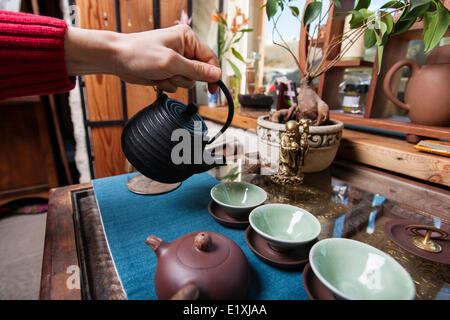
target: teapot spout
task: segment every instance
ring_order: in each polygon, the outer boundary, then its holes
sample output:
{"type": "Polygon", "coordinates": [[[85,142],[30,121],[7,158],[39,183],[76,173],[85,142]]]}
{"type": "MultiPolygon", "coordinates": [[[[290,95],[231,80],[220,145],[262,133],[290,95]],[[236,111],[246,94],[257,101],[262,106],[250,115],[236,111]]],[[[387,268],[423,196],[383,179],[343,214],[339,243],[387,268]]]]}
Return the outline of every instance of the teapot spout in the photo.
{"type": "Polygon", "coordinates": [[[165,248],[167,245],[167,243],[160,238],[152,235],[150,235],[146,240],[145,242],[155,253],[158,258],[161,255],[165,252],[165,248]]]}
{"type": "MultiPolygon", "coordinates": [[[[213,152],[209,152],[209,157],[208,161],[205,162],[205,160],[202,164],[196,165],[195,165],[193,169],[194,169],[195,173],[200,173],[205,172],[219,166],[223,166],[226,165],[226,157],[223,155],[214,155],[214,153],[213,152]]],[[[206,151],[205,154],[207,154],[206,151]]]]}
{"type": "Polygon", "coordinates": [[[213,163],[215,164],[203,164],[196,167],[196,173],[200,173],[208,171],[214,168],[222,165],[223,164],[219,164],[213,163]]]}

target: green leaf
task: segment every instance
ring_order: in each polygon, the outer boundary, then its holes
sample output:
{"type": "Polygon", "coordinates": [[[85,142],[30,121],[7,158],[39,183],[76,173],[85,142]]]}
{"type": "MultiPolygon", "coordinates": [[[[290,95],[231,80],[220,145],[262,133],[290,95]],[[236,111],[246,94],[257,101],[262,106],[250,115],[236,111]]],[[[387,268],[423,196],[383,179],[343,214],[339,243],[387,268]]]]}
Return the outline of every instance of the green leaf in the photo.
{"type": "Polygon", "coordinates": [[[434,14],[435,16],[435,12],[427,12],[424,14],[423,21],[423,33],[425,33],[425,31],[429,26],[431,22],[431,18],[432,18],[434,14]]]}
{"type": "Polygon", "coordinates": [[[380,73],[382,62],[383,53],[384,49],[384,45],[379,45],[378,48],[378,74],[380,73]]]}
{"type": "Polygon", "coordinates": [[[356,10],[352,10],[352,17],[349,23],[352,30],[353,29],[360,27],[364,24],[364,17],[360,12],[356,10]]]}
{"type": "Polygon", "coordinates": [[[374,15],[374,12],[371,11],[367,9],[363,8],[358,10],[364,18],[365,19],[369,18],[369,17],[374,15]]]}
{"type": "Polygon", "coordinates": [[[242,78],[242,77],[241,73],[239,69],[230,59],[226,58],[226,59],[230,65],[234,72],[236,77],[240,79],[242,78]]]}
{"type": "Polygon", "coordinates": [[[244,63],[246,63],[246,61],[245,61],[240,53],[232,47],[232,49],[231,47],[232,53],[236,58],[244,63]]]}
{"type": "Polygon", "coordinates": [[[428,4],[432,1],[430,0],[410,0],[410,10],[412,10],[417,7],[427,4],[428,4]]]}
{"type": "Polygon", "coordinates": [[[376,31],[373,29],[366,29],[366,30],[364,33],[364,44],[366,48],[370,48],[374,46],[375,45],[377,40],[376,37],[376,31]]]}
{"type": "Polygon", "coordinates": [[[450,15],[447,9],[443,6],[441,2],[438,2],[437,10],[437,14],[432,15],[430,23],[428,23],[426,29],[424,25],[424,34],[425,54],[435,48],[445,34],[449,26],[450,20],[450,15]]]}
{"type": "Polygon", "coordinates": [[[402,20],[417,19],[418,17],[422,17],[425,12],[429,9],[430,5],[430,3],[428,3],[421,6],[415,7],[415,8],[411,10],[411,9],[401,18],[402,20]]]}
{"type": "Polygon", "coordinates": [[[353,12],[351,11],[339,11],[341,12],[337,12],[333,15],[336,16],[340,16],[345,15],[345,16],[349,14],[353,14],[353,12]]]}
{"type": "Polygon", "coordinates": [[[387,32],[389,35],[392,31],[394,26],[394,22],[393,18],[391,14],[387,14],[381,18],[381,22],[382,20],[387,26],[387,32]]]}
{"type": "Polygon", "coordinates": [[[377,46],[378,60],[378,74],[379,74],[381,69],[382,59],[384,49],[384,45],[381,43],[383,42],[378,33],[376,31],[375,33],[377,46]]]}
{"type": "Polygon", "coordinates": [[[339,0],[333,0],[333,2],[336,8],[340,9],[341,8],[341,4],[339,0]]]}
{"type": "Polygon", "coordinates": [[[293,15],[297,17],[299,16],[299,9],[297,7],[293,6],[289,6],[289,8],[290,8],[293,15]]]}
{"type": "Polygon", "coordinates": [[[242,38],[244,34],[242,33],[241,35],[232,42],[232,44],[238,43],[242,38]]]}
{"type": "Polygon", "coordinates": [[[238,31],[241,32],[243,33],[246,32],[251,32],[255,29],[249,28],[245,29],[242,29],[238,31]]]}
{"type": "MultiPolygon", "coordinates": [[[[387,26],[385,22],[381,21],[379,22],[381,34],[381,38],[385,35],[387,31],[387,26]]],[[[382,42],[380,38],[381,43],[380,41],[380,44],[382,44],[382,42]]]]}
{"type": "Polygon", "coordinates": [[[383,5],[380,9],[393,8],[399,8],[405,5],[404,4],[404,3],[400,2],[402,1],[397,1],[396,0],[392,1],[389,1],[383,5]]]}
{"type": "Polygon", "coordinates": [[[394,34],[400,34],[406,31],[415,23],[416,19],[402,20],[400,19],[394,26],[394,34]]]}
{"type": "Polygon", "coordinates": [[[371,0],[358,0],[355,7],[354,6],[354,10],[366,9],[370,6],[371,0]]]}
{"type": "Polygon", "coordinates": [[[310,3],[309,3],[305,11],[303,18],[303,22],[304,26],[306,26],[312,23],[319,15],[322,9],[322,2],[312,2],[310,3]]]}
{"type": "Polygon", "coordinates": [[[270,20],[271,20],[276,13],[277,11],[277,1],[275,0],[267,0],[266,5],[266,13],[269,21],[270,20]]]}
{"type": "Polygon", "coordinates": [[[221,62],[224,52],[225,44],[225,37],[224,39],[225,31],[225,27],[223,24],[219,24],[219,54],[218,59],[219,57],[219,62],[221,62]]]}
{"type": "Polygon", "coordinates": [[[389,37],[389,35],[390,34],[386,33],[382,36],[382,45],[384,46],[386,44],[389,37]]]}

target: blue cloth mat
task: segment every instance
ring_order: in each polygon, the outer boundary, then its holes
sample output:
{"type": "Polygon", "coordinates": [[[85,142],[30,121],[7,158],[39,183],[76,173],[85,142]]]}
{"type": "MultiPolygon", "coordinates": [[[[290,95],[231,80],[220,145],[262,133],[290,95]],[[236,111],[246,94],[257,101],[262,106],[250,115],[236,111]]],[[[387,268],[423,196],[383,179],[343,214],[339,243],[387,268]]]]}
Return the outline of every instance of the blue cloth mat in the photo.
{"type": "Polygon", "coordinates": [[[249,299],[274,300],[309,299],[303,285],[302,273],[297,271],[285,271],[268,265],[257,258],[249,248],[245,240],[245,230],[240,230],[227,228],[216,222],[210,215],[207,208],[210,201],[210,189],[220,182],[208,174],[204,173],[195,175],[183,182],[179,188],[169,193],[155,196],[134,194],[127,189],[126,184],[136,173],[93,180],[93,186],[103,221],[107,240],[120,278],[128,298],[137,300],[146,299],[157,299],[154,287],[154,273],[157,262],[156,255],[144,242],[148,236],[152,234],[170,242],[188,233],[202,231],[211,231],[220,233],[232,239],[241,247],[249,262],[252,272],[252,278],[249,299]]]}

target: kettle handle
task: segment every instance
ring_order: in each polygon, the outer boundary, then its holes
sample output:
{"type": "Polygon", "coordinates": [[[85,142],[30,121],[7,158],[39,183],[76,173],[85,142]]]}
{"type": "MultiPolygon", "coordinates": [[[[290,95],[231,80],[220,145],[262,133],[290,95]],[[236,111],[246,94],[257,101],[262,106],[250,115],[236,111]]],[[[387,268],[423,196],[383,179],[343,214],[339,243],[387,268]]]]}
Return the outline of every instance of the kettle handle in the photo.
{"type": "Polygon", "coordinates": [[[399,107],[407,111],[411,110],[409,104],[404,103],[394,96],[391,90],[391,80],[393,76],[397,70],[404,66],[409,66],[411,69],[411,77],[420,67],[416,61],[411,59],[402,59],[393,65],[388,71],[385,76],[383,84],[383,88],[386,95],[391,101],[399,107]]]}
{"type": "Polygon", "coordinates": [[[205,144],[209,144],[215,141],[230,125],[233,119],[234,113],[234,102],[232,97],[229,91],[223,82],[223,81],[219,80],[217,83],[220,88],[224,94],[227,100],[228,106],[228,114],[227,119],[224,125],[218,133],[205,144]]]}

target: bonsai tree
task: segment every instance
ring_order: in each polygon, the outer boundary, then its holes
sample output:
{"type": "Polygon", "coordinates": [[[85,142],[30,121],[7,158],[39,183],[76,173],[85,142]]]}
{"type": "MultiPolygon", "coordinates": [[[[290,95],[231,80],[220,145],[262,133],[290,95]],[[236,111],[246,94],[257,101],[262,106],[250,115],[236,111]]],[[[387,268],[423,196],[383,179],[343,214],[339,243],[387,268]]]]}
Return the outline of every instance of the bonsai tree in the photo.
{"type": "Polygon", "coordinates": [[[369,10],[370,0],[357,0],[353,10],[344,12],[338,12],[337,15],[351,15],[350,29],[339,37],[332,38],[322,55],[316,59],[320,29],[326,22],[326,18],[332,7],[341,8],[340,0],[331,0],[325,14],[323,14],[323,0],[315,0],[307,5],[301,18],[299,8],[294,5],[292,0],[267,0],[264,6],[268,19],[273,22],[272,39],[274,44],[286,50],[295,61],[300,73],[300,89],[297,97],[298,105],[277,111],[270,116],[270,120],[279,123],[285,123],[290,120],[310,119],[315,126],[326,124],[329,118],[329,106],[317,94],[312,87],[312,81],[335,65],[351,47],[352,42],[348,41],[342,48],[341,45],[346,38],[355,39],[363,36],[365,48],[370,48],[376,46],[378,50],[378,73],[382,62],[383,49],[390,35],[400,34],[410,29],[417,20],[423,20],[423,36],[426,52],[430,51],[437,46],[449,27],[450,15],[448,8],[441,1],[447,0],[392,0],[385,3],[376,11],[369,10]],[[292,51],[280,32],[277,25],[283,10],[289,10],[297,21],[304,25],[309,43],[307,50],[306,64],[302,66],[296,56],[292,51]],[[340,47],[340,52],[334,58],[329,59],[331,52],[340,47]]]}

